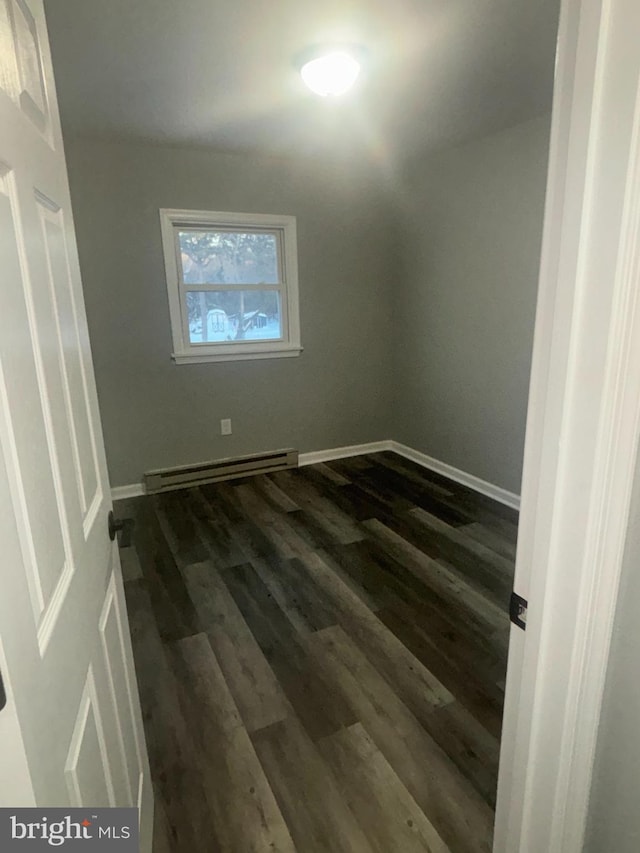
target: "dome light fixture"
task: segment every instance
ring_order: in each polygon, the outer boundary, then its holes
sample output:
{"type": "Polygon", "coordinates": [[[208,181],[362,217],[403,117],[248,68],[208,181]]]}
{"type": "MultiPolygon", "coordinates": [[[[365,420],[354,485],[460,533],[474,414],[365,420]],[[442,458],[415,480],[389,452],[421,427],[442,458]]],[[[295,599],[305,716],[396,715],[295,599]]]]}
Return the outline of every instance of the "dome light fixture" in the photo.
{"type": "Polygon", "coordinates": [[[340,96],[347,92],[354,84],[360,73],[362,63],[355,57],[359,52],[351,48],[339,48],[316,49],[311,54],[307,53],[300,64],[300,73],[304,82],[312,91],[321,96],[340,96]]]}

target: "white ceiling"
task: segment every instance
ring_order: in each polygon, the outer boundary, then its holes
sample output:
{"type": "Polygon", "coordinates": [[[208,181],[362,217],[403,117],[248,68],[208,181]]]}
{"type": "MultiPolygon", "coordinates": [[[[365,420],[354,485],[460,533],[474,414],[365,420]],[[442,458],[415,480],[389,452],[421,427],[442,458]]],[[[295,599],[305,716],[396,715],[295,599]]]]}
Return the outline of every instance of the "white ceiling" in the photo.
{"type": "Polygon", "coordinates": [[[107,0],[45,0],[63,124],[67,133],[238,150],[258,149],[276,153],[356,152],[376,158],[397,157],[461,141],[510,126],[550,109],[559,0],[107,0]],[[369,67],[356,89],[342,101],[329,101],[305,92],[293,63],[294,57],[310,45],[336,40],[361,43],[369,53],[369,67]]]}

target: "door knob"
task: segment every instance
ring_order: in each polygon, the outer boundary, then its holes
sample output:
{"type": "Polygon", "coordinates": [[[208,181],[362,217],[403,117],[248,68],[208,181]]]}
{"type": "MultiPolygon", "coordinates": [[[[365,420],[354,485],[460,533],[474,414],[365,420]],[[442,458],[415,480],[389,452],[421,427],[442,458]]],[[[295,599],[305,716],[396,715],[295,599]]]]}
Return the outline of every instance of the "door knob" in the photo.
{"type": "Polygon", "coordinates": [[[124,520],[118,519],[115,518],[113,511],[110,511],[108,517],[108,531],[110,540],[113,541],[116,537],[117,533],[124,530],[125,525],[124,520]]]}
{"type": "Polygon", "coordinates": [[[108,535],[112,542],[120,532],[119,543],[120,548],[125,548],[131,546],[132,536],[132,531],[135,524],[134,519],[130,518],[119,519],[114,516],[113,511],[110,511],[108,517],[108,535]]]}

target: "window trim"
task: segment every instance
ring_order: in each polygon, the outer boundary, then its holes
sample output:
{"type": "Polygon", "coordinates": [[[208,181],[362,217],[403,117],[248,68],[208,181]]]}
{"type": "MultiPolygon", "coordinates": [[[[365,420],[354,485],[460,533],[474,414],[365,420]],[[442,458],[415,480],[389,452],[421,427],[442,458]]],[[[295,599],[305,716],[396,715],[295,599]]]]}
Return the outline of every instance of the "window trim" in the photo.
{"type": "MultiPolygon", "coordinates": [[[[160,220],[173,346],[172,358],[178,365],[208,362],[275,358],[280,357],[297,357],[302,351],[300,335],[296,217],[281,215],[187,210],[160,208],[160,220]],[[267,289],[280,289],[283,336],[280,340],[246,341],[239,343],[225,343],[191,344],[185,313],[186,303],[183,299],[183,284],[180,277],[176,238],[176,228],[181,226],[239,230],[240,228],[270,230],[279,233],[279,252],[282,269],[281,282],[277,285],[269,285],[267,289]]],[[[215,289],[194,285],[193,289],[215,289]]],[[[261,289],[258,285],[247,289],[261,289]]]]}

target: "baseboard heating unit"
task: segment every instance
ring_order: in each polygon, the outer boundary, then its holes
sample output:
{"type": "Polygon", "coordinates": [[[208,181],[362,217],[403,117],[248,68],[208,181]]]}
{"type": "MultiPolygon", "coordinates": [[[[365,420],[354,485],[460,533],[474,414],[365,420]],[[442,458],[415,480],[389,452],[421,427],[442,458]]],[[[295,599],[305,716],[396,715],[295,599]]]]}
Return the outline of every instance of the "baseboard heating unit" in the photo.
{"type": "Polygon", "coordinates": [[[152,471],[144,474],[144,483],[147,494],[151,494],[258,474],[278,471],[298,466],[298,451],[291,449],[224,459],[152,471]]]}

